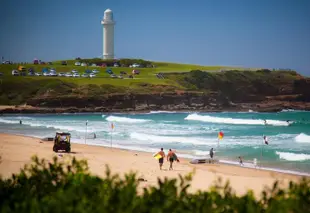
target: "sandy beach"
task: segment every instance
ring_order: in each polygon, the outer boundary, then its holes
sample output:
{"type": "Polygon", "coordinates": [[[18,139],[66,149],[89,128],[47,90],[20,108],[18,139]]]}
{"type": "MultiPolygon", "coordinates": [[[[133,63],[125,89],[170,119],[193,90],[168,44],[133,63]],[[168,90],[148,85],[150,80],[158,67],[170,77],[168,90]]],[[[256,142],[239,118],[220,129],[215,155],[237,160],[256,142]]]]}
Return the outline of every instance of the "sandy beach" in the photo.
{"type": "Polygon", "coordinates": [[[148,181],[140,183],[140,187],[151,186],[157,185],[157,178],[177,178],[179,174],[184,175],[195,170],[195,174],[191,186],[190,191],[203,190],[207,190],[214,182],[219,176],[224,180],[229,180],[234,190],[239,194],[243,194],[249,189],[253,190],[257,197],[265,186],[272,186],[275,180],[279,180],[284,188],[290,180],[295,181],[300,180],[300,176],[286,174],[256,169],[243,168],[239,166],[235,166],[220,164],[202,164],[196,165],[190,164],[188,160],[182,158],[180,163],[175,163],[173,172],[168,170],[169,164],[165,161],[162,172],[160,171],[157,160],[153,158],[151,153],[131,151],[104,147],[78,144],[72,143],[72,153],[69,154],[65,153],[57,154],[52,151],[53,142],[49,141],[42,141],[37,138],[4,134],[0,134],[1,138],[0,145],[0,153],[1,157],[0,170],[0,174],[5,178],[9,177],[12,173],[16,173],[26,164],[31,162],[31,156],[36,155],[41,158],[51,160],[55,155],[61,159],[65,159],[74,156],[79,159],[86,159],[92,173],[101,176],[105,176],[105,167],[107,163],[113,173],[118,173],[122,175],[131,171],[137,172],[138,177],[142,177],[148,181]]]}

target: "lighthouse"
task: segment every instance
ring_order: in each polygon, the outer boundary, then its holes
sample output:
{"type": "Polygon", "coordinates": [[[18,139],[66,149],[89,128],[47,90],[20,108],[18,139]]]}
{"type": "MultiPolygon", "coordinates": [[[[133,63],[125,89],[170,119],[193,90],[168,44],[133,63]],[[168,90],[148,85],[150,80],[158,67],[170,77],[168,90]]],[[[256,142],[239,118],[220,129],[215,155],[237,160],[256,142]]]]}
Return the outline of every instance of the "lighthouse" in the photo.
{"type": "Polygon", "coordinates": [[[114,27],[115,23],[113,19],[113,15],[112,10],[108,9],[104,11],[103,21],[102,19],[101,23],[103,26],[103,59],[114,59],[114,27]]]}

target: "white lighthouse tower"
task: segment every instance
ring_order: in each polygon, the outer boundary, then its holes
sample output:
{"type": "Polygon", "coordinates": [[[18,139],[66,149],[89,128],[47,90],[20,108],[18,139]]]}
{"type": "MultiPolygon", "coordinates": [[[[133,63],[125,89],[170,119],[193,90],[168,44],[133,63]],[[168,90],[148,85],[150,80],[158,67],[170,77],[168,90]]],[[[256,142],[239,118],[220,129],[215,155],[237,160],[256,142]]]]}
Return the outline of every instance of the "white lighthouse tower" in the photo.
{"type": "Polygon", "coordinates": [[[101,22],[101,23],[103,26],[103,59],[114,59],[114,27],[115,23],[113,19],[113,15],[112,10],[108,9],[106,10],[105,10],[103,19],[101,22]]]}

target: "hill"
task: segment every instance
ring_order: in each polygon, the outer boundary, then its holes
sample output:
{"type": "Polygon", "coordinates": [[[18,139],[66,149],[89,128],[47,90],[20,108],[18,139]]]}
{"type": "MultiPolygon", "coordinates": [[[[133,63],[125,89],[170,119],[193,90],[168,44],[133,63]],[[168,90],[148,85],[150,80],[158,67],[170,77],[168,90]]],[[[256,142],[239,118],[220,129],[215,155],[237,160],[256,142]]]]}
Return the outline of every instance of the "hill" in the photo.
{"type": "MultiPolygon", "coordinates": [[[[148,68],[112,67],[83,67],[73,65],[77,60],[69,60],[67,65],[61,65],[60,61],[55,62],[51,65],[38,65],[24,64],[26,69],[32,68],[39,72],[45,67],[54,68],[58,72],[69,72],[74,69],[81,74],[87,69],[97,69],[99,72],[95,78],[52,77],[38,76],[11,76],[12,69],[17,69],[18,65],[0,65],[0,70],[3,74],[1,80],[0,105],[19,105],[24,104],[39,108],[26,109],[24,108],[4,109],[3,112],[15,112],[21,110],[28,112],[40,110],[44,112],[85,111],[130,111],[153,110],[200,110],[205,111],[242,110],[277,111],[283,108],[302,109],[310,109],[310,80],[298,74],[294,71],[272,71],[264,69],[254,71],[228,67],[216,66],[206,66],[144,61],[148,68]],[[105,70],[110,69],[118,76],[123,72],[127,72],[123,79],[111,77],[105,70]],[[141,74],[128,78],[133,69],[138,69],[141,74]]],[[[134,59],[125,59],[124,63],[132,63],[134,59]]],[[[83,59],[91,63],[93,59],[83,59]]]]}

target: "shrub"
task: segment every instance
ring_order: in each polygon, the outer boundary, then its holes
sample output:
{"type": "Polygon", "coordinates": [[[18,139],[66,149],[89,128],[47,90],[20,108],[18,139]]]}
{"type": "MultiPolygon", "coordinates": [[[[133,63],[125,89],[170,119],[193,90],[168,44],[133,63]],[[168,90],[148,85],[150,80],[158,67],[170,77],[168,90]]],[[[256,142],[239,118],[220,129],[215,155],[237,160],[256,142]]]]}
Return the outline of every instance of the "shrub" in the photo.
{"type": "Polygon", "coordinates": [[[278,188],[277,181],[272,189],[267,189],[262,192],[263,197],[259,200],[255,199],[251,191],[242,196],[237,196],[232,190],[228,183],[223,185],[220,180],[208,191],[199,191],[193,194],[187,192],[192,175],[190,174],[185,177],[179,177],[179,182],[175,179],[170,179],[158,180],[158,186],[146,188],[140,193],[137,188],[139,183],[134,173],[129,174],[122,178],[116,175],[112,175],[108,167],[106,170],[106,177],[102,179],[89,173],[86,161],[79,161],[74,158],[67,164],[58,161],[56,156],[51,163],[44,160],[40,160],[34,156],[32,165],[24,167],[19,174],[15,175],[8,179],[0,179],[0,211],[4,213],[9,212],[90,212],[152,212],[156,213],[165,212],[257,212],[309,212],[310,198],[310,180],[304,179],[299,184],[291,182],[289,188],[284,190],[278,188]]]}

